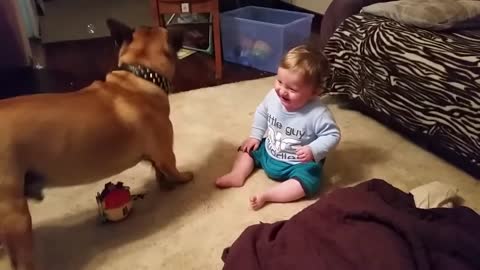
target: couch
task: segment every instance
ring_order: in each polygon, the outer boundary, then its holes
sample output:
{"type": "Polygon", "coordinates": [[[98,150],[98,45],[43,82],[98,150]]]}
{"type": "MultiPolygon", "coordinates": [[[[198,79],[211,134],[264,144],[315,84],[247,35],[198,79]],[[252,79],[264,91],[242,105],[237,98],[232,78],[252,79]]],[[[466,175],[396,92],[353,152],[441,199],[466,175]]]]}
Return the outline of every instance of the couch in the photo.
{"type": "Polygon", "coordinates": [[[328,28],[324,29],[322,24],[321,39],[326,41],[321,45],[331,64],[331,75],[327,83],[330,94],[344,95],[360,110],[400,132],[475,177],[480,179],[480,29],[474,29],[458,31],[434,31],[403,24],[387,18],[359,12],[362,5],[366,5],[376,1],[348,0],[334,0],[324,16],[324,22],[328,28]],[[346,9],[330,7],[344,7],[350,4],[355,8],[346,9]],[[350,10],[350,14],[346,14],[344,10],[350,10]],[[332,22],[327,19],[334,18],[332,22]]]}
{"type": "Polygon", "coordinates": [[[344,20],[351,16],[359,13],[363,7],[373,4],[383,2],[389,2],[389,0],[333,0],[328,7],[322,19],[321,27],[320,31],[319,46],[323,49],[330,38],[334,33],[338,27],[342,24],[344,20]]]}

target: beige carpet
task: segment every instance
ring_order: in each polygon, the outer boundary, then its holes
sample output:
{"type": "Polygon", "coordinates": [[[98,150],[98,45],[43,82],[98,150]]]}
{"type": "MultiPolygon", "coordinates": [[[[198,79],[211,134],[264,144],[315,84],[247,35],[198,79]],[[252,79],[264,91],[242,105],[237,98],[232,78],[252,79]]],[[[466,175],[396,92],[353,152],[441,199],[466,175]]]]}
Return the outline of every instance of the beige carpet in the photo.
{"type": "MultiPolygon", "coordinates": [[[[223,248],[233,242],[246,226],[260,222],[271,222],[290,217],[314,201],[305,201],[281,205],[269,205],[256,213],[248,208],[248,196],[273,185],[261,171],[257,171],[243,188],[221,191],[214,188],[214,179],[228,170],[233,160],[236,146],[248,135],[254,109],[273,83],[273,77],[249,81],[171,95],[172,118],[176,132],[176,150],[180,168],[193,170],[196,174],[196,181],[171,192],[161,192],[156,187],[151,169],[142,164],[108,180],[125,182],[136,192],[147,192],[146,199],[134,202],[135,212],[122,223],[103,225],[96,223],[97,213],[95,195],[107,180],[94,184],[69,188],[47,190],[44,202],[31,204],[35,230],[36,256],[44,270],[114,269],[119,270],[144,269],[221,269],[222,263],[220,258],[223,248]]],[[[331,99],[325,99],[330,105],[343,134],[341,143],[328,159],[326,167],[325,190],[354,184],[375,177],[384,179],[405,191],[432,181],[439,181],[457,186],[467,205],[478,211],[480,207],[480,189],[479,182],[411,143],[374,121],[356,112],[342,109],[331,99]]],[[[6,269],[5,256],[0,264],[0,269],[6,269]]]]}

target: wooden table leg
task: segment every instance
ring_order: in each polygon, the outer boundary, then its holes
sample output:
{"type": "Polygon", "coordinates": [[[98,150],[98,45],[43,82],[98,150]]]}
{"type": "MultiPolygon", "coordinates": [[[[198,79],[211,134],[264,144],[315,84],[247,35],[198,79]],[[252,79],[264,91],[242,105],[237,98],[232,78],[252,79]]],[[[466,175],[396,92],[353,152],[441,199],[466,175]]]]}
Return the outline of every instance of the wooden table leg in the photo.
{"type": "Polygon", "coordinates": [[[153,23],[154,26],[159,26],[160,22],[159,21],[160,16],[158,7],[158,3],[157,0],[150,0],[151,8],[150,8],[152,13],[153,23]]]}
{"type": "Polygon", "coordinates": [[[223,68],[222,55],[220,25],[220,16],[218,10],[215,12],[213,12],[213,27],[214,39],[215,61],[215,79],[221,79],[223,76],[223,68]]]}

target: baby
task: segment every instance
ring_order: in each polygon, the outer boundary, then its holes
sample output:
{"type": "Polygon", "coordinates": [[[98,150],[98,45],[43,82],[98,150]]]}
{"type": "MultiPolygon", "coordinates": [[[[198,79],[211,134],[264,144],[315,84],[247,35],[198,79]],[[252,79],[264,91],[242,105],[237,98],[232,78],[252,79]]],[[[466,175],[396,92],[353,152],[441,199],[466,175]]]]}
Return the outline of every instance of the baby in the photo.
{"type": "Polygon", "coordinates": [[[233,165],[231,172],[217,179],[216,184],[218,188],[241,187],[255,168],[262,168],[268,177],[281,183],[265,191],[250,198],[251,207],[255,210],[262,208],[266,202],[289,202],[315,195],[319,189],[323,162],[328,152],[336,146],[340,139],[340,132],[332,115],[326,106],[321,103],[319,95],[323,91],[322,87],[329,68],[328,62],[323,53],[305,45],[301,45],[290,50],[281,60],[274,87],[265,97],[256,110],[250,136],[239,148],[238,155],[233,165]]]}

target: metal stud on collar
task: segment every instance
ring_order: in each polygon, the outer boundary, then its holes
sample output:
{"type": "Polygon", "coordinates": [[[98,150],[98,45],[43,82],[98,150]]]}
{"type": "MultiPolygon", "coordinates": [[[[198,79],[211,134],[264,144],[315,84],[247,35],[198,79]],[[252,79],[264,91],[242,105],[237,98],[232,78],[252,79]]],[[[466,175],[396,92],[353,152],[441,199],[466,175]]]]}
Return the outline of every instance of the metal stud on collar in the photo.
{"type": "Polygon", "coordinates": [[[137,76],[151,82],[155,84],[164,90],[167,94],[171,92],[172,88],[172,86],[169,80],[163,76],[156,72],[148,68],[141,65],[122,64],[120,67],[121,70],[123,70],[131,72],[137,76]]]}

